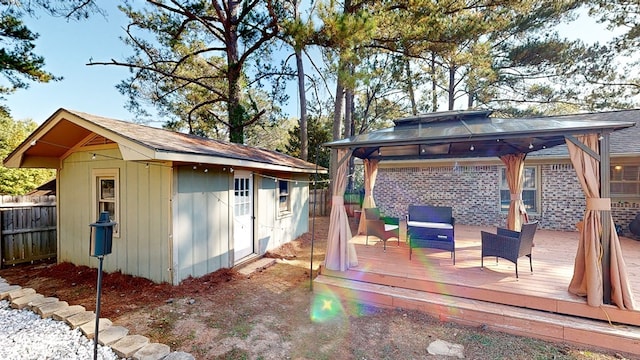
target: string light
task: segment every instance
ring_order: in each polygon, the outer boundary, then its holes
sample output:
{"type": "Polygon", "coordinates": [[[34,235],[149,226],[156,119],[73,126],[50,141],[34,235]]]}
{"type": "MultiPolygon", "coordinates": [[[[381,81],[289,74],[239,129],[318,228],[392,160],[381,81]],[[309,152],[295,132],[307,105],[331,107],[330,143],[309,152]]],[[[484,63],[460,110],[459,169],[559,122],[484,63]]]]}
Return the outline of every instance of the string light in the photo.
{"type": "Polygon", "coordinates": [[[475,149],[474,145],[471,145],[469,149],[471,150],[469,151],[474,151],[475,149]]]}
{"type": "Polygon", "coordinates": [[[95,153],[93,154],[92,155],[91,159],[94,160],[96,159],[96,154],[95,153]]]}
{"type": "Polygon", "coordinates": [[[31,146],[35,146],[36,144],[36,140],[33,140],[30,144],[31,146]]]}
{"type": "Polygon", "coordinates": [[[530,143],[528,147],[529,149],[533,149],[533,147],[534,147],[532,143],[530,143]]]}

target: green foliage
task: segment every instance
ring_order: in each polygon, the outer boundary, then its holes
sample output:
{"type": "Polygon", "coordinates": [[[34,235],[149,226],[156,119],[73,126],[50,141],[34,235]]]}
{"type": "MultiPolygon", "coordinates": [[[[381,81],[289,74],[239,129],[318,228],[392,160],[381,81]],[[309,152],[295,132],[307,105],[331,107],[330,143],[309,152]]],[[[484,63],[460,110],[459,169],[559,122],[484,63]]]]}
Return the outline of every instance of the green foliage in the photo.
{"type": "MultiPolygon", "coordinates": [[[[10,169],[3,166],[0,169],[0,194],[17,195],[23,195],[48,181],[55,176],[55,171],[51,170],[33,169],[10,169]]],[[[25,140],[32,131],[37,127],[36,123],[30,120],[19,121],[15,121],[8,116],[4,116],[0,115],[0,159],[5,159],[21,142],[25,140]]]]}
{"type": "MultiPolygon", "coordinates": [[[[310,116],[308,120],[308,139],[309,145],[308,149],[309,153],[308,160],[322,167],[329,168],[330,160],[330,152],[328,148],[321,145],[332,140],[331,125],[331,120],[314,116],[310,116]]],[[[289,141],[282,152],[291,156],[300,157],[300,135],[299,126],[295,126],[289,133],[289,141]]],[[[310,180],[327,180],[329,178],[328,174],[320,174],[317,179],[311,176],[310,180]]],[[[316,188],[326,187],[328,183],[319,183],[316,188]]]]}
{"type": "Polygon", "coordinates": [[[640,3],[636,0],[591,0],[590,14],[599,18],[599,21],[608,24],[608,29],[623,29],[623,32],[614,40],[614,44],[617,49],[622,52],[628,51],[630,55],[637,51],[640,46],[640,3]]]}

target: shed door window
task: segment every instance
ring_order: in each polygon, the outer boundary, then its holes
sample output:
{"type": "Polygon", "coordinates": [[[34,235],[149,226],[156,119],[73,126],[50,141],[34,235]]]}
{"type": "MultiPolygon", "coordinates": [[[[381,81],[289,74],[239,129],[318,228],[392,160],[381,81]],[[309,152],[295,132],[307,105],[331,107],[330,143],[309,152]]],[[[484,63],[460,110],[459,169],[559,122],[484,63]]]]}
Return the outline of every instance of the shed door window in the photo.
{"type": "MultiPolygon", "coordinates": [[[[533,166],[524,167],[524,175],[522,198],[525,208],[528,213],[538,213],[539,211],[538,207],[539,183],[537,176],[537,167],[533,166]]],[[[501,171],[500,200],[501,202],[501,211],[506,212],[508,211],[510,202],[510,192],[506,175],[506,168],[502,166],[501,171]]]]}
{"type": "Polygon", "coordinates": [[[116,223],[113,236],[119,236],[119,174],[117,169],[99,169],[94,171],[93,177],[94,181],[95,216],[95,220],[97,220],[101,212],[108,212],[110,220],[116,223]]]}

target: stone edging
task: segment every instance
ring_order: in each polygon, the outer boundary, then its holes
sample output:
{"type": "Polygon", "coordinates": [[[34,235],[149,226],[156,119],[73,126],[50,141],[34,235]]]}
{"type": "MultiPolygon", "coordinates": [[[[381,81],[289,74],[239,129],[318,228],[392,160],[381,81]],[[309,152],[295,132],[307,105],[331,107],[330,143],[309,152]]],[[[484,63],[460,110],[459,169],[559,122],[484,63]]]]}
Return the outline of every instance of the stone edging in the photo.
{"type": "MultiPolygon", "coordinates": [[[[8,284],[4,278],[0,277],[0,300],[7,299],[13,309],[28,309],[39,315],[44,319],[49,318],[64,322],[73,329],[79,328],[83,335],[89,339],[93,339],[95,334],[95,324],[96,316],[95,312],[87,311],[82,305],[71,305],[54,297],[46,297],[31,288],[22,288],[21,286],[8,284]]],[[[121,326],[113,325],[109,319],[99,318],[99,324],[98,343],[104,346],[108,346],[121,358],[131,358],[135,360],[195,360],[191,354],[183,352],[171,352],[169,346],[158,343],[151,343],[148,338],[140,335],[129,335],[129,330],[121,326]]]]}

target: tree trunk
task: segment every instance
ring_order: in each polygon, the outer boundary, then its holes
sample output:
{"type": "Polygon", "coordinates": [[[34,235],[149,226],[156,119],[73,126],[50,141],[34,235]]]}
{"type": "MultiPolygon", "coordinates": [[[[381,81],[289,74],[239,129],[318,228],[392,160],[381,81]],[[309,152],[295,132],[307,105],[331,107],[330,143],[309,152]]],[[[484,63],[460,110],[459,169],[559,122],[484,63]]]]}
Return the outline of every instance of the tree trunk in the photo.
{"type": "Polygon", "coordinates": [[[436,58],[435,53],[431,53],[431,68],[432,94],[432,112],[436,112],[438,109],[437,89],[436,68],[436,58]]]}
{"type": "Polygon", "coordinates": [[[452,110],[454,109],[455,99],[455,73],[456,69],[455,65],[451,65],[449,68],[449,74],[448,95],[448,110],[452,110]]]}
{"type": "MultiPolygon", "coordinates": [[[[298,85],[300,108],[300,118],[299,122],[300,140],[300,159],[307,161],[308,159],[308,138],[307,115],[305,84],[305,75],[300,44],[295,44],[295,52],[298,81],[298,85]]],[[[298,1],[293,1],[294,9],[295,19],[299,20],[299,14],[298,9],[299,5],[298,1]]]]}
{"type": "Polygon", "coordinates": [[[240,102],[241,94],[240,90],[241,68],[241,64],[239,64],[237,22],[238,11],[240,10],[240,1],[229,1],[228,5],[230,8],[230,18],[225,21],[229,22],[225,29],[227,32],[228,41],[227,46],[227,63],[228,65],[227,78],[229,89],[228,110],[229,124],[229,140],[233,143],[244,143],[244,133],[245,111],[240,102]]]}
{"type": "MultiPolygon", "coordinates": [[[[344,89],[340,75],[338,77],[336,88],[336,94],[334,108],[334,113],[332,135],[332,140],[339,140],[341,137],[342,112],[342,108],[344,96],[344,89]]],[[[331,153],[330,170],[333,178],[333,175],[337,169],[337,150],[332,149],[331,153]]]]}
{"type": "MultiPolygon", "coordinates": [[[[352,89],[346,89],[345,94],[345,105],[344,128],[344,138],[347,138],[353,135],[353,130],[354,126],[353,121],[353,105],[354,94],[352,89]]],[[[353,157],[350,157],[349,162],[347,182],[347,188],[349,191],[353,190],[353,177],[348,175],[353,175],[353,157]]]]}
{"type": "Polygon", "coordinates": [[[475,97],[475,93],[474,90],[469,90],[468,94],[468,98],[467,109],[472,109],[474,104],[475,97]]]}
{"type": "Polygon", "coordinates": [[[409,98],[411,105],[411,112],[413,116],[418,115],[417,112],[418,112],[417,107],[415,96],[414,88],[411,70],[410,67],[410,61],[407,59],[405,59],[405,69],[407,80],[407,90],[409,97],[409,98]]]}

